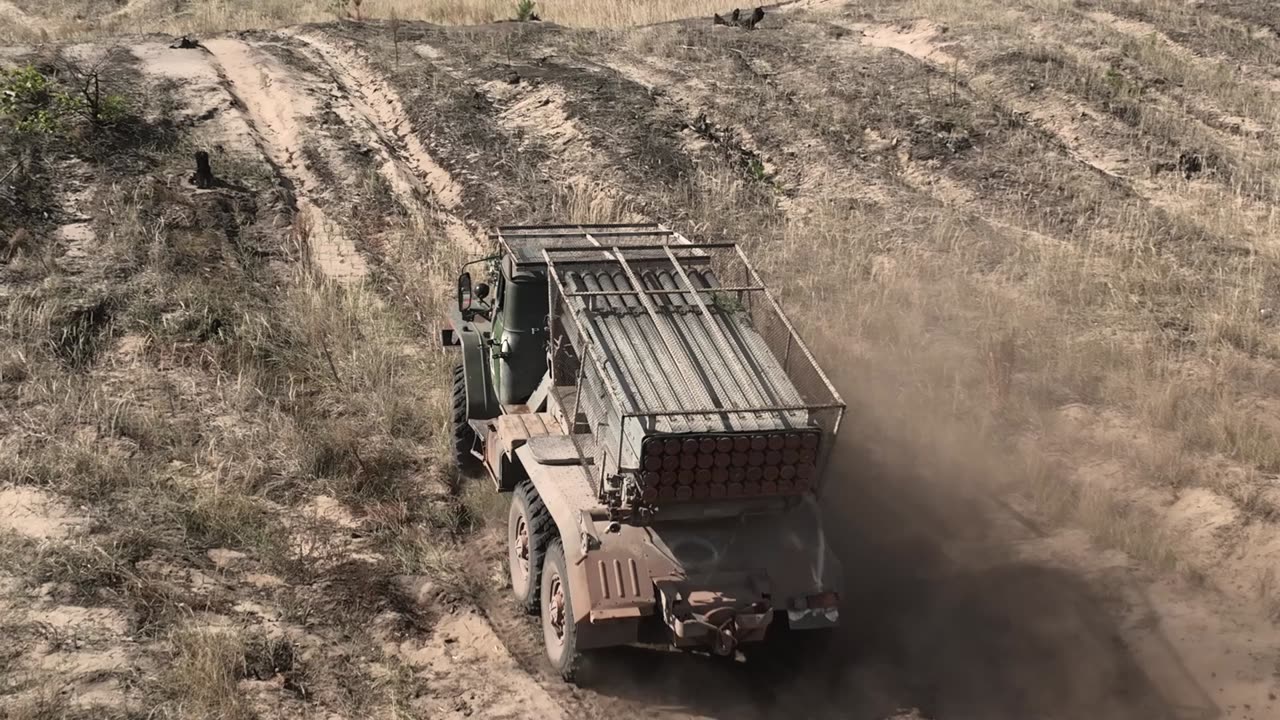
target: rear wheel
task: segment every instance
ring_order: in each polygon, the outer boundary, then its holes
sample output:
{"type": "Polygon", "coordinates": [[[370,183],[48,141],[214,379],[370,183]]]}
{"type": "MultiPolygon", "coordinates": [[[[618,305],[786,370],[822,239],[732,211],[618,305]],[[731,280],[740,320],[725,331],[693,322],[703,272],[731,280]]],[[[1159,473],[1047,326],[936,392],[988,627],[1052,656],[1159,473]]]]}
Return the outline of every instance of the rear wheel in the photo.
{"type": "Polygon", "coordinates": [[[470,469],[476,466],[476,457],[471,453],[476,443],[476,435],[474,429],[468,424],[467,409],[467,399],[464,368],[462,364],[454,365],[453,376],[452,413],[454,458],[459,468],[470,469]]]}
{"type": "Polygon", "coordinates": [[[570,593],[564,553],[560,540],[556,538],[549,546],[546,553],[541,585],[541,613],[546,655],[552,666],[567,681],[573,681],[578,665],[579,657],[572,599],[570,593]]]}
{"type": "Polygon", "coordinates": [[[540,581],[546,551],[555,534],[552,519],[543,502],[532,485],[526,481],[518,485],[513,493],[508,522],[509,567],[513,594],[518,605],[530,614],[538,613],[540,598],[540,581]]]}

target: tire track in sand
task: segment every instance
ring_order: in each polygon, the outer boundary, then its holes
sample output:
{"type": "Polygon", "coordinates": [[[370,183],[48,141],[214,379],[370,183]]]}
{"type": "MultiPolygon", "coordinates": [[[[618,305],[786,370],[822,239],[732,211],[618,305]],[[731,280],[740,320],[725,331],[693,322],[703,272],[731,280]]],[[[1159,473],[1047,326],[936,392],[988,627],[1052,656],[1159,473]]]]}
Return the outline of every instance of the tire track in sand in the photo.
{"type": "MultiPolygon", "coordinates": [[[[463,218],[462,187],[432,156],[414,129],[397,92],[358,50],[347,48],[339,41],[311,31],[283,30],[278,35],[295,39],[310,50],[309,58],[328,70],[353,107],[372,129],[390,156],[389,161],[410,170],[431,199],[430,212],[451,243],[460,248],[477,251],[483,246],[463,218]]],[[[512,688],[521,699],[522,716],[589,718],[628,717],[653,713],[652,703],[568,685],[547,669],[543,654],[540,631],[508,601],[493,599],[477,608],[479,615],[468,627],[475,640],[469,645],[491,648],[482,661],[491,683],[512,688]]],[[[693,720],[704,715],[683,711],[678,700],[658,715],[671,720],[693,720]]],[[[401,192],[405,184],[393,182],[392,187],[405,207],[410,207],[413,193],[401,192]]],[[[742,718],[756,718],[738,697],[742,718]]],[[[416,656],[409,655],[409,662],[417,663],[416,656]]],[[[619,683],[615,673],[611,685],[619,683]]]]}
{"type": "MultiPolygon", "coordinates": [[[[417,217],[425,200],[428,213],[444,231],[447,240],[463,250],[480,251],[482,244],[462,218],[462,188],[432,157],[414,131],[397,93],[357,51],[344,49],[328,39],[312,33],[286,30],[273,34],[277,38],[289,38],[300,42],[308,59],[329,71],[329,77],[289,75],[282,65],[260,69],[266,79],[258,84],[277,92],[275,99],[256,108],[242,101],[254,123],[267,125],[269,142],[300,135],[306,117],[315,110],[304,90],[332,82],[344,96],[333,109],[362,140],[379,145],[380,170],[403,207],[417,217]],[[292,81],[283,93],[275,86],[292,81]]],[[[407,639],[393,650],[402,661],[421,671],[433,673],[445,692],[457,692],[469,715],[493,718],[535,716],[549,720],[610,716],[590,703],[575,701],[575,693],[558,679],[531,669],[528,644],[512,642],[511,626],[523,619],[508,613],[495,617],[488,603],[475,614],[465,613],[445,619],[430,637],[407,639]],[[485,688],[459,683],[450,667],[460,662],[485,679],[485,688]]],[[[240,41],[212,41],[210,50],[223,64],[272,59],[263,49],[240,41]]],[[[280,156],[286,175],[319,184],[291,148],[280,156]]],[[[233,69],[224,73],[233,92],[238,87],[233,69]]],[[[529,628],[521,621],[520,631],[528,635],[529,628]]],[[[279,154],[281,142],[272,149],[279,154]]]]}
{"type": "MultiPolygon", "coordinates": [[[[312,50],[331,72],[332,78],[346,94],[357,112],[363,116],[395,163],[409,170],[434,201],[428,209],[449,242],[462,249],[480,253],[484,247],[480,234],[472,230],[463,218],[463,189],[433,157],[416,132],[397,91],[358,51],[341,46],[338,42],[312,32],[285,30],[281,33],[300,42],[312,50]]],[[[393,190],[397,188],[405,207],[413,209],[412,197],[405,197],[404,183],[392,181],[393,190]]]]}
{"type": "Polygon", "coordinates": [[[306,238],[313,262],[327,277],[342,282],[357,282],[368,273],[365,260],[339,225],[328,217],[314,197],[323,190],[323,182],[307,164],[301,152],[306,139],[306,117],[314,111],[314,101],[296,86],[290,71],[271,55],[241,40],[230,38],[218,38],[204,41],[233,99],[246,113],[248,123],[261,140],[263,151],[276,166],[292,192],[296,203],[295,230],[300,238],[306,238]]]}

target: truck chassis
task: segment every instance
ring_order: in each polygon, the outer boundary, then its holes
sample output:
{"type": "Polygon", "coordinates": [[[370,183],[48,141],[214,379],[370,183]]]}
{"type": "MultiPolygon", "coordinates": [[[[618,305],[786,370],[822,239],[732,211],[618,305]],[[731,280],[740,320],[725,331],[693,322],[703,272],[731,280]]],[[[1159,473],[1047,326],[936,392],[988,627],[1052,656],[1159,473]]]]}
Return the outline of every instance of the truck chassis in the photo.
{"type": "Polygon", "coordinates": [[[820,631],[839,621],[840,568],[824,539],[819,501],[823,475],[846,407],[743,251],[734,243],[695,243],[661,225],[504,226],[494,233],[496,298],[464,272],[459,279],[458,303],[441,340],[463,353],[454,375],[454,445],[459,462],[482,465],[498,491],[511,494],[508,543],[512,593],[525,611],[540,614],[548,660],[567,679],[572,679],[582,650],[649,641],[731,655],[742,645],[761,641],[773,627],[820,631]]]}

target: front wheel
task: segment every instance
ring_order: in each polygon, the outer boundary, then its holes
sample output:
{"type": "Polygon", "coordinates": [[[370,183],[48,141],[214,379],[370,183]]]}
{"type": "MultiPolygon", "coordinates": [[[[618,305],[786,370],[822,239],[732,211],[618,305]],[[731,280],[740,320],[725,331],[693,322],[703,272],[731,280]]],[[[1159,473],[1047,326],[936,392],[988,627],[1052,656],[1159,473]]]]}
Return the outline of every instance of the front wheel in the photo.
{"type": "Polygon", "coordinates": [[[453,369],[452,406],[453,451],[455,462],[460,469],[472,469],[476,464],[476,457],[471,453],[476,444],[476,433],[468,422],[468,407],[465,380],[465,372],[463,364],[456,364],[453,369]]]}
{"type": "Polygon", "coordinates": [[[541,587],[541,613],[546,655],[552,666],[565,681],[573,681],[577,668],[579,657],[572,599],[570,593],[564,551],[559,538],[552,541],[546,552],[541,587]]]}

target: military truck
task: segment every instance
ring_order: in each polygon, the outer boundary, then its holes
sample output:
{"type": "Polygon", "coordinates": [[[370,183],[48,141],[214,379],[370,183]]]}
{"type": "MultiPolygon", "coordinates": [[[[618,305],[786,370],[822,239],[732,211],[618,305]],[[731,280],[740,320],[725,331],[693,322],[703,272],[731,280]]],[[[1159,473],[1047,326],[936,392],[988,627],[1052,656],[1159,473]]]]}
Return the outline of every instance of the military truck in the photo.
{"type": "Polygon", "coordinates": [[[840,567],[824,539],[818,499],[825,467],[846,407],[743,251],[733,242],[694,242],[662,225],[502,226],[492,237],[497,254],[463,267],[442,343],[462,351],[453,376],[454,446],[459,463],[484,469],[497,491],[511,495],[507,534],[511,588],[518,605],[540,616],[547,658],[564,679],[571,680],[583,651],[622,644],[658,643],[728,656],[773,634],[830,630],[839,620],[840,567]],[[473,281],[472,268],[487,264],[492,282],[473,281]]]}

